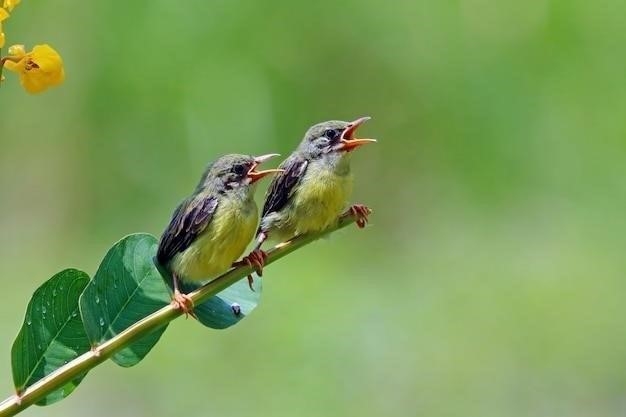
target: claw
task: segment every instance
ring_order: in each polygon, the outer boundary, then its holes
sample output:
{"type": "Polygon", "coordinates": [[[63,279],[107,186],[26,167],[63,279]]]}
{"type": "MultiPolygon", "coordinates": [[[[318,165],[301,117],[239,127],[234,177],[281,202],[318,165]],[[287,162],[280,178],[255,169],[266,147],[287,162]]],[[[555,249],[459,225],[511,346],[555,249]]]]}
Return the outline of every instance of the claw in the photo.
{"type": "Polygon", "coordinates": [[[364,205],[360,204],[355,204],[348,209],[348,213],[352,216],[356,218],[356,223],[358,228],[364,228],[368,222],[368,216],[373,211],[368,207],[364,205]]]}
{"type": "Polygon", "coordinates": [[[194,304],[191,298],[186,294],[181,293],[177,288],[174,292],[172,303],[171,303],[174,308],[182,310],[187,319],[190,314],[193,318],[197,318],[193,310],[194,304]]]}
{"type": "MultiPolygon", "coordinates": [[[[233,266],[247,265],[253,269],[257,274],[260,278],[262,276],[263,270],[264,265],[267,258],[267,254],[262,250],[257,248],[253,250],[250,254],[245,257],[240,261],[234,263],[233,266]]],[[[247,278],[251,290],[254,291],[253,286],[253,277],[251,273],[247,278]]]]}

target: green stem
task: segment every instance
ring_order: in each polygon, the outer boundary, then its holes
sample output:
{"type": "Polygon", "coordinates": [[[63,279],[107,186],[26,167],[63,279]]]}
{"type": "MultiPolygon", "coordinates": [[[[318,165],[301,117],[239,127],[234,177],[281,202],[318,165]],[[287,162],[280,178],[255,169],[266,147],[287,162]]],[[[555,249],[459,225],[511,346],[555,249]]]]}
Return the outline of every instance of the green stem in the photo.
{"type": "MultiPolygon", "coordinates": [[[[0,403],[0,417],[13,416],[40,400],[50,393],[61,387],[109,358],[116,352],[176,318],[182,314],[180,310],[168,305],[132,325],[112,338],[80,356],[30,386],[20,393],[12,396],[0,403]]],[[[298,236],[289,241],[279,244],[268,252],[266,264],[272,263],[298,249],[330,233],[347,226],[356,220],[352,215],[343,215],[336,225],[320,233],[298,236]]],[[[238,266],[216,278],[197,290],[189,294],[196,306],[253,272],[249,266],[238,266]]]]}
{"type": "Polygon", "coordinates": [[[7,59],[8,58],[1,58],[1,47],[0,49],[0,87],[2,84],[2,77],[3,73],[4,65],[7,59]]]}

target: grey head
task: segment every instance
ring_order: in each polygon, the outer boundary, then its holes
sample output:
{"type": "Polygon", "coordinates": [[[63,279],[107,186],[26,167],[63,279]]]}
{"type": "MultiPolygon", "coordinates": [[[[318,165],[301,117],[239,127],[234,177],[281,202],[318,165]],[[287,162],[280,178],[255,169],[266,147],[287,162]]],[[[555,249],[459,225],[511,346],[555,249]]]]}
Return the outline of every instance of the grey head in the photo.
{"type": "Polygon", "coordinates": [[[341,159],[353,150],[362,145],[369,143],[376,142],[376,139],[358,139],[353,137],[358,127],[371,118],[369,117],[362,117],[351,122],[335,120],[322,122],[314,125],[306,132],[298,148],[298,152],[307,160],[311,160],[323,158],[334,160],[341,159]]]}
{"type": "Polygon", "coordinates": [[[195,191],[209,190],[221,193],[225,193],[231,191],[244,191],[248,189],[259,180],[268,175],[283,170],[270,169],[257,172],[256,168],[262,163],[273,157],[280,155],[276,154],[269,154],[258,156],[254,156],[239,154],[228,154],[219,158],[208,166],[203,174],[195,191]]]}

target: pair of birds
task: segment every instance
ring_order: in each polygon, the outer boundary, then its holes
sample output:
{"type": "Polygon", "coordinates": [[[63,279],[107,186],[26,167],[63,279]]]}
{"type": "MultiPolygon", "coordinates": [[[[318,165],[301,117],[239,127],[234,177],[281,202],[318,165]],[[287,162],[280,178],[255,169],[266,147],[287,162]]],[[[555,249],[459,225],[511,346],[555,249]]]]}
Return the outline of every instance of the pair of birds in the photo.
{"type": "MultiPolygon", "coordinates": [[[[156,260],[172,274],[173,304],[187,314],[193,314],[193,304],[190,298],[179,290],[179,281],[196,282],[215,277],[235,265],[248,264],[261,276],[266,256],[260,247],[268,237],[278,240],[285,240],[304,233],[322,231],[335,223],[344,209],[352,188],[350,165],[350,152],[363,144],[374,143],[375,139],[360,139],[354,137],[356,129],[370,118],[363,117],[351,122],[329,121],[317,124],[308,129],[298,148],[277,169],[257,170],[258,165],[279,154],[269,154],[255,157],[235,154],[225,155],[208,166],[194,192],[178,206],[160,240],[156,260]],[[270,174],[275,174],[267,193],[259,225],[257,207],[253,197],[257,181],[270,174]],[[236,262],[255,235],[257,242],[255,249],[241,261],[236,262]]],[[[357,217],[357,226],[365,227],[370,209],[361,205],[353,205],[347,210],[357,217]]],[[[252,289],[252,275],[247,278],[252,289]]]]}

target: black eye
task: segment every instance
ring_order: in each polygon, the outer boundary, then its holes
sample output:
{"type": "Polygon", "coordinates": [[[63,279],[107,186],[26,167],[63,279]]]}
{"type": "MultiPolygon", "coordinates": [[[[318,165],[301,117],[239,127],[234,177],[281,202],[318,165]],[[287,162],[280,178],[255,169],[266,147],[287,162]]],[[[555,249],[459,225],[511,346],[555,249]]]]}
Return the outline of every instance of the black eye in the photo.
{"type": "Polygon", "coordinates": [[[246,172],[246,168],[244,165],[238,164],[233,167],[233,171],[236,175],[240,176],[244,174],[246,172]]]}
{"type": "Polygon", "coordinates": [[[339,134],[340,133],[336,130],[334,129],[328,129],[324,132],[324,136],[330,140],[330,141],[334,141],[337,137],[339,134]]]}

